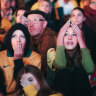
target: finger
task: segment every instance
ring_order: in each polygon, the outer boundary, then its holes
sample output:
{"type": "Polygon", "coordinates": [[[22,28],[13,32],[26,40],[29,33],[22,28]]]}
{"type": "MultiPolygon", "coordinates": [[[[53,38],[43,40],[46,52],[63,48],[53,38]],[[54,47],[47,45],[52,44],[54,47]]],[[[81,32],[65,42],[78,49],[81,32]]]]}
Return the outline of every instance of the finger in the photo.
{"type": "Polygon", "coordinates": [[[66,30],[70,25],[70,21],[67,21],[61,29],[64,30],[65,29],[66,30]]]}

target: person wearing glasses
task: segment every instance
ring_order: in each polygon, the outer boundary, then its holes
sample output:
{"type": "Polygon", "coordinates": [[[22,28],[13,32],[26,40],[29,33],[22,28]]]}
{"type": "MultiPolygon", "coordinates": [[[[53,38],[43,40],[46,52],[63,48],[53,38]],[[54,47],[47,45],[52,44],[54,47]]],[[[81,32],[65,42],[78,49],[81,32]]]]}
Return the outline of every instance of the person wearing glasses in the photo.
{"type": "Polygon", "coordinates": [[[26,22],[26,23],[28,27],[29,32],[31,36],[31,42],[32,40],[31,47],[32,49],[37,52],[40,53],[42,59],[42,63],[41,70],[43,74],[45,74],[47,69],[47,50],[50,48],[55,48],[56,46],[56,33],[50,29],[46,27],[48,22],[48,18],[47,14],[42,11],[38,10],[34,10],[32,11],[26,11],[24,15],[27,17],[26,22]]]}
{"type": "Polygon", "coordinates": [[[96,0],[90,0],[89,6],[85,6],[84,8],[86,19],[85,21],[89,28],[93,29],[95,32],[96,35],[96,0]]]}

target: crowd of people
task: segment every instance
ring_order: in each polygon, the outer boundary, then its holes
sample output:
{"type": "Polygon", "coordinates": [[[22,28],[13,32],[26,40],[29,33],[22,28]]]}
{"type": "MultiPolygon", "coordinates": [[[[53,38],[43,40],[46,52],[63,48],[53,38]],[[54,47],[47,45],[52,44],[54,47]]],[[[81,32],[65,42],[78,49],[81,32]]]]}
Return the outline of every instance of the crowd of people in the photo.
{"type": "Polygon", "coordinates": [[[1,14],[0,15],[0,96],[96,96],[96,39],[96,0],[0,0],[0,4],[1,6],[0,10],[1,14]]]}

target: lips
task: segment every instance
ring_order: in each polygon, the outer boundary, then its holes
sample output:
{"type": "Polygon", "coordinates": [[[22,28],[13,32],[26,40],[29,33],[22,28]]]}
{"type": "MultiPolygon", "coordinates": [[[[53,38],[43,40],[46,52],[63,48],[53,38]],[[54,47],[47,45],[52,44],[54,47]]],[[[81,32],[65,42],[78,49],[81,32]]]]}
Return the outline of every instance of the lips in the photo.
{"type": "Polygon", "coordinates": [[[22,21],[18,21],[18,23],[22,23],[22,21]]]}
{"type": "Polygon", "coordinates": [[[67,45],[73,45],[73,42],[67,42],[67,45]]]}

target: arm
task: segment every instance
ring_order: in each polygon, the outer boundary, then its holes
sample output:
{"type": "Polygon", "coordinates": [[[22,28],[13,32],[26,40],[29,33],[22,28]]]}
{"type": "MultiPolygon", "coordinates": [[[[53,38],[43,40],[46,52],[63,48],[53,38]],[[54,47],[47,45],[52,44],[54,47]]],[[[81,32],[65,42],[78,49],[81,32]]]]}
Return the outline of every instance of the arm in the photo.
{"type": "Polygon", "coordinates": [[[82,55],[82,63],[84,68],[88,74],[90,74],[94,72],[94,64],[89,53],[88,54],[88,49],[87,48],[83,48],[81,49],[82,55]]]}
{"type": "Polygon", "coordinates": [[[18,73],[21,68],[25,66],[24,65],[22,59],[17,59],[19,60],[14,60],[14,66],[15,64],[14,71],[14,78],[16,79],[18,73]]]}
{"type": "Polygon", "coordinates": [[[86,48],[85,42],[84,42],[83,38],[83,34],[79,28],[76,24],[72,22],[71,26],[72,26],[73,29],[77,36],[78,41],[80,48],[86,48]]]}
{"type": "Polygon", "coordinates": [[[58,34],[58,37],[57,37],[57,48],[56,48],[56,53],[55,50],[53,49],[52,48],[48,50],[48,53],[47,53],[47,61],[50,68],[53,70],[55,70],[57,68],[57,69],[65,68],[66,66],[65,48],[63,43],[63,37],[64,37],[66,31],[67,31],[68,27],[70,26],[70,21],[67,21],[67,23],[60,30],[59,34],[58,34]],[[55,58],[56,57],[56,58],[55,58]],[[55,59],[55,60],[54,60],[55,59]]]}
{"type": "Polygon", "coordinates": [[[20,84],[23,88],[24,92],[26,95],[27,96],[36,96],[38,92],[35,85],[31,82],[31,83],[27,80],[25,80],[23,76],[22,76],[20,80],[20,84]]]}
{"type": "Polygon", "coordinates": [[[65,68],[67,64],[66,63],[65,50],[64,43],[63,42],[64,36],[66,32],[70,25],[70,21],[67,21],[65,25],[61,28],[57,38],[57,42],[56,55],[55,62],[54,60],[53,66],[59,69],[65,68]]]}
{"type": "Polygon", "coordinates": [[[73,23],[72,24],[73,29],[77,35],[78,42],[82,53],[82,63],[84,68],[89,75],[90,73],[94,72],[94,65],[92,60],[90,54],[89,54],[84,41],[83,38],[82,32],[81,31],[77,25],[73,23]]]}
{"type": "Polygon", "coordinates": [[[14,49],[13,48],[14,52],[14,65],[15,63],[14,70],[14,77],[16,80],[16,77],[19,71],[24,65],[22,59],[24,52],[24,48],[23,50],[21,42],[17,42],[14,49]]]}
{"type": "Polygon", "coordinates": [[[60,69],[65,68],[67,64],[66,61],[65,51],[65,47],[63,46],[58,46],[56,49],[56,57],[54,62],[53,65],[55,68],[60,69]]]}

